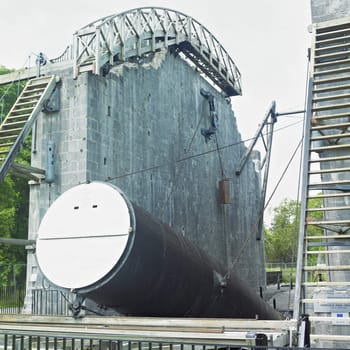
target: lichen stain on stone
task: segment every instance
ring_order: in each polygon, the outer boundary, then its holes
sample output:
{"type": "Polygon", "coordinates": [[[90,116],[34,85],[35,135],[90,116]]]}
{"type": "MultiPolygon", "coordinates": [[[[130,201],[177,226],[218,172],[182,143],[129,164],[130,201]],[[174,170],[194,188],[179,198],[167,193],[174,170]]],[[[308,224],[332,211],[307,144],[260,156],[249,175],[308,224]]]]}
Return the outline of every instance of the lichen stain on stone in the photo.
{"type": "Polygon", "coordinates": [[[160,68],[165,59],[168,52],[165,48],[160,51],[156,52],[150,57],[141,58],[140,57],[139,62],[135,62],[129,61],[123,63],[115,66],[111,68],[111,72],[118,76],[118,77],[123,75],[124,69],[124,68],[131,69],[137,69],[141,67],[145,69],[154,69],[156,70],[160,68]]]}

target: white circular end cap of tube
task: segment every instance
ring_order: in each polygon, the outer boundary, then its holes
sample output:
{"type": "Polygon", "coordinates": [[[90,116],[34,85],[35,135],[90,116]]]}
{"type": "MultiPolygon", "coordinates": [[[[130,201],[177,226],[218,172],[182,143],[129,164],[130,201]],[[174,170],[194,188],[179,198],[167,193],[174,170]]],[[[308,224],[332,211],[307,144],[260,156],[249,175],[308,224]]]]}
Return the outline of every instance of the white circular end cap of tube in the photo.
{"type": "Polygon", "coordinates": [[[85,287],[97,282],[112,270],[119,260],[126,248],[132,223],[128,205],[120,191],[114,186],[100,182],[94,182],[74,187],[62,194],[51,206],[46,213],[39,227],[36,248],[36,253],[39,266],[45,276],[56,285],[64,288],[75,289],[85,287]]]}

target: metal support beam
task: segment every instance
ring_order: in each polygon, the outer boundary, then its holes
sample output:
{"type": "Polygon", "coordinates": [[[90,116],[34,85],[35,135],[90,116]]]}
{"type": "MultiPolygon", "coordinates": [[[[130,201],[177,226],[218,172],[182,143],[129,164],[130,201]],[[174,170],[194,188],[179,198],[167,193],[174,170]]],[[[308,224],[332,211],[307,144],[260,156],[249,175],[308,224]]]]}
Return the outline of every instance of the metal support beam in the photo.
{"type": "Polygon", "coordinates": [[[14,238],[0,238],[0,244],[15,245],[20,246],[35,245],[35,240],[16,239],[14,238]]]}
{"type": "Polygon", "coordinates": [[[266,152],[265,156],[261,164],[261,168],[264,168],[264,174],[262,184],[260,203],[259,214],[260,212],[259,218],[257,234],[256,239],[260,241],[263,225],[263,216],[265,205],[266,192],[267,188],[267,183],[269,172],[269,168],[271,156],[272,142],[273,137],[274,125],[277,121],[276,102],[272,101],[254,137],[251,142],[251,143],[243,157],[242,157],[239,165],[236,171],[236,175],[239,177],[256,144],[260,137],[261,138],[266,152]],[[265,141],[265,137],[267,138],[265,141]]]}
{"type": "MultiPolygon", "coordinates": [[[[266,112],[261,124],[260,124],[256,133],[253,138],[251,143],[243,157],[242,157],[239,165],[236,171],[236,175],[239,176],[241,173],[248,159],[256,144],[260,137],[263,137],[263,131],[265,127],[269,124],[274,124],[277,120],[275,111],[276,105],[275,101],[273,101],[266,112]]],[[[267,145],[267,148],[272,146],[271,145],[267,145]]]]}

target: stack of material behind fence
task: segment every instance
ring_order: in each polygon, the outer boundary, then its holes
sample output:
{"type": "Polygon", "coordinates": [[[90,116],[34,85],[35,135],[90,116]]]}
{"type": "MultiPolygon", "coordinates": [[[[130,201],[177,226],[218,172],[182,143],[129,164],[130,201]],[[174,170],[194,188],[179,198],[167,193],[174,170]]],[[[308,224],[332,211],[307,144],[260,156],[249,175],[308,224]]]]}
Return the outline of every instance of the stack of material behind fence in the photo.
{"type": "Polygon", "coordinates": [[[269,345],[273,349],[287,349],[283,346],[292,346],[296,338],[297,322],[293,320],[250,320],[181,318],[109,317],[97,317],[75,318],[55,316],[17,315],[14,317],[10,316],[0,317],[0,349],[5,350],[104,350],[213,350],[254,349],[267,350],[269,345]]]}
{"type": "MultiPolygon", "coordinates": [[[[55,290],[51,289],[47,290],[39,289],[32,290],[33,295],[32,302],[32,315],[46,315],[65,316],[70,315],[69,310],[69,296],[63,293],[59,290],[55,290]]],[[[19,286],[0,286],[0,314],[21,314],[23,310],[25,295],[26,297],[26,290],[24,284],[19,286]]]]}
{"type": "Polygon", "coordinates": [[[32,314],[37,315],[53,315],[57,316],[58,315],[65,316],[70,315],[69,310],[69,306],[70,302],[69,300],[69,296],[59,290],[47,289],[49,290],[40,289],[36,289],[32,291],[33,295],[32,300],[32,314]]]}
{"type": "Polygon", "coordinates": [[[25,286],[22,285],[18,286],[0,286],[0,314],[14,314],[21,313],[23,306],[25,295],[25,286]]]}

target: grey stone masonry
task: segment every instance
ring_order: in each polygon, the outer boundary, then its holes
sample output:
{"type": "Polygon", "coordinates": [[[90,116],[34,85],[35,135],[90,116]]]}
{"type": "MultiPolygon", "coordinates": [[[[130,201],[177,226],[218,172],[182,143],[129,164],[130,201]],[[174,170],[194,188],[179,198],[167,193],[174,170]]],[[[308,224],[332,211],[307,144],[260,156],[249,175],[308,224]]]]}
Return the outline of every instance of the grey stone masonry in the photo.
{"type": "Polygon", "coordinates": [[[350,16],[350,0],[311,0],[311,5],[312,23],[318,23],[336,19],[345,17],[350,16]]]}
{"type": "MultiPolygon", "coordinates": [[[[260,170],[256,168],[259,159],[250,159],[239,177],[235,175],[235,170],[245,151],[230,102],[193,68],[180,57],[163,50],[141,61],[114,66],[106,76],[97,76],[90,73],[82,73],[73,81],[71,68],[55,72],[60,78],[61,108],[59,112],[41,115],[38,122],[36,148],[32,158],[32,166],[44,168],[46,163],[48,140],[55,143],[55,183],[32,184],[30,194],[30,219],[29,238],[34,239],[42,217],[50,205],[59,195],[72,186],[89,181],[109,181],[122,189],[129,199],[172,227],[175,231],[187,237],[223,264],[237,273],[255,289],[265,285],[264,254],[264,240],[256,240],[258,225],[260,194],[260,170]],[[208,100],[200,93],[202,88],[214,95],[219,124],[216,134],[207,143],[201,132],[201,128],[209,128],[211,123],[208,100]],[[230,204],[220,204],[219,181],[225,178],[229,178],[230,204]]],[[[34,253],[29,251],[28,280],[28,309],[31,289],[40,288],[44,284],[36,265],[34,253]]]]}

